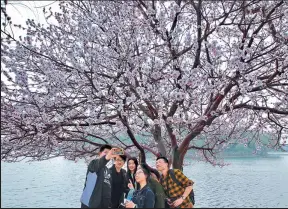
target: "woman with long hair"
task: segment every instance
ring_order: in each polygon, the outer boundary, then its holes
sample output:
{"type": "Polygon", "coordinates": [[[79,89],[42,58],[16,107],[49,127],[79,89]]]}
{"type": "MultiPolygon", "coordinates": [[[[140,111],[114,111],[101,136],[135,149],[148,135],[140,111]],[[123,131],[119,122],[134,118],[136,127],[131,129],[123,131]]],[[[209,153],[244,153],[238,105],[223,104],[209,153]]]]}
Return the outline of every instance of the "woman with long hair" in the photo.
{"type": "Polygon", "coordinates": [[[126,192],[128,195],[129,190],[131,189],[135,189],[135,191],[138,187],[139,189],[139,185],[136,181],[135,178],[135,174],[137,170],[138,165],[138,161],[137,158],[133,157],[132,157],[128,159],[127,164],[127,181],[128,183],[126,192]]]}

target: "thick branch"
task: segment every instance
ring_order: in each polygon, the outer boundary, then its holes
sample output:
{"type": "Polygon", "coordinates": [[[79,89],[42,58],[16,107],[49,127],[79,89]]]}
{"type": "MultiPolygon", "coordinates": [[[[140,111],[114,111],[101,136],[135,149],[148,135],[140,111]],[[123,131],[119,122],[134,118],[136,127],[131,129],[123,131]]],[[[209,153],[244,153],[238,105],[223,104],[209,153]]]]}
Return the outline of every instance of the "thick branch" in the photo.
{"type": "Polygon", "coordinates": [[[279,110],[275,108],[265,107],[256,106],[244,104],[239,104],[237,105],[236,105],[232,108],[234,109],[238,109],[242,108],[254,110],[260,110],[267,111],[277,114],[284,115],[288,115],[288,111],[286,110],[287,111],[283,110],[279,110]]]}
{"type": "Polygon", "coordinates": [[[151,148],[145,145],[141,145],[142,148],[150,152],[157,157],[161,156],[162,155],[158,152],[157,152],[151,148]]]}

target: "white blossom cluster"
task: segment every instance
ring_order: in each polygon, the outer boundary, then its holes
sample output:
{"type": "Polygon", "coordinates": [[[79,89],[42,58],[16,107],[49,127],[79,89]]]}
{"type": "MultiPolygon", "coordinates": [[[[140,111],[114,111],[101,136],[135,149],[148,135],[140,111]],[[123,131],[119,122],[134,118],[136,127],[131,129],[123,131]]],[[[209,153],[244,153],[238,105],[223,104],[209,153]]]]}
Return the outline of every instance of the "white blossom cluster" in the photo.
{"type": "Polygon", "coordinates": [[[1,63],[6,80],[1,80],[1,156],[3,160],[14,161],[28,156],[36,160],[46,159],[52,156],[64,156],[72,161],[81,158],[88,160],[97,154],[99,145],[109,143],[123,147],[129,153],[137,155],[137,146],[128,134],[130,130],[140,146],[148,153],[170,155],[176,144],[180,153],[184,153],[189,149],[197,149],[197,157],[216,165],[225,163],[217,161],[216,155],[234,143],[246,144],[253,140],[257,142],[256,150],[268,145],[260,140],[261,136],[267,135],[271,138],[269,147],[279,148],[288,131],[288,103],[287,36],[282,31],[288,31],[287,14],[288,6],[282,1],[231,1],[208,2],[203,0],[201,4],[185,1],[181,2],[137,1],[59,1],[61,13],[44,10],[49,26],[36,24],[34,20],[28,20],[25,27],[26,36],[17,38],[0,31],[6,37],[1,40],[1,63]],[[246,133],[251,133],[248,140],[246,133]]]}

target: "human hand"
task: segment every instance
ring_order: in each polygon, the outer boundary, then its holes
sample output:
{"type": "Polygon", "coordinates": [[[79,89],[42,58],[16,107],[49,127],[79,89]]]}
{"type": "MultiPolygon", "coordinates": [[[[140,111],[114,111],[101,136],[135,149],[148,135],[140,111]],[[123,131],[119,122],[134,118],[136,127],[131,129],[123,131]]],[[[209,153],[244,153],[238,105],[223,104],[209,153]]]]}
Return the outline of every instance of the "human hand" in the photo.
{"type": "Polygon", "coordinates": [[[114,155],[114,153],[117,149],[118,148],[113,148],[107,153],[106,157],[105,155],[106,160],[109,160],[116,157],[118,155],[114,155]]]}
{"type": "Polygon", "coordinates": [[[125,206],[127,208],[135,208],[135,204],[131,201],[126,201],[125,206]]]}
{"type": "Polygon", "coordinates": [[[184,200],[181,198],[183,197],[176,199],[172,204],[173,207],[177,207],[182,204],[184,200]]]}
{"type": "Polygon", "coordinates": [[[133,183],[132,183],[130,179],[129,178],[128,188],[130,189],[134,189],[133,183]]]}

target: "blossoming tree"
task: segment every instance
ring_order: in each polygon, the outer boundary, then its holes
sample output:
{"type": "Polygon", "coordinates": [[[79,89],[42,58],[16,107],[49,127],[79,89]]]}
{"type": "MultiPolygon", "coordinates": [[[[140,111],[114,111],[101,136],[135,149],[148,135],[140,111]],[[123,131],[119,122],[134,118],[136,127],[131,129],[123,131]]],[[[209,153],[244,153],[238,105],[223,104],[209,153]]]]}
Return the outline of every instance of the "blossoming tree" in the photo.
{"type": "Polygon", "coordinates": [[[129,153],[140,150],[143,161],[146,152],[169,157],[175,168],[182,167],[187,150],[196,150],[195,155],[213,164],[217,164],[217,153],[220,153],[232,143],[247,143],[255,140],[258,150],[263,146],[279,148],[283,140],[287,139],[288,109],[287,35],[288,27],[288,4],[283,1],[221,1],[213,2],[200,0],[150,1],[135,0],[131,1],[75,1],[58,3],[62,12],[53,12],[51,8],[42,10],[47,20],[47,25],[36,24],[34,20],[27,20],[27,26],[13,25],[27,33],[17,38],[1,28],[1,159],[10,162],[30,157],[34,160],[42,160],[58,156],[73,160],[93,157],[101,144],[110,143],[122,147],[129,153]],[[261,135],[269,135],[269,144],[260,140],[261,135]]]}

